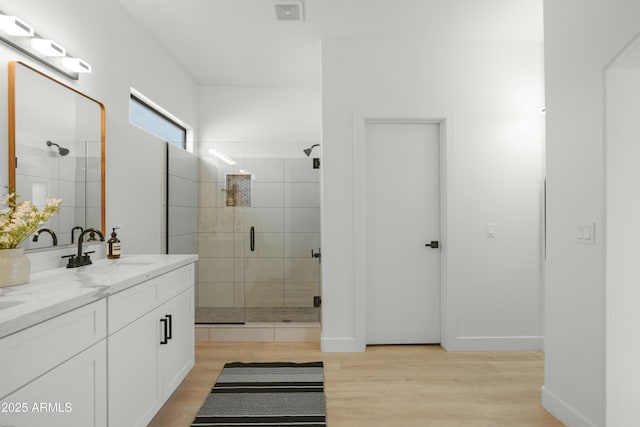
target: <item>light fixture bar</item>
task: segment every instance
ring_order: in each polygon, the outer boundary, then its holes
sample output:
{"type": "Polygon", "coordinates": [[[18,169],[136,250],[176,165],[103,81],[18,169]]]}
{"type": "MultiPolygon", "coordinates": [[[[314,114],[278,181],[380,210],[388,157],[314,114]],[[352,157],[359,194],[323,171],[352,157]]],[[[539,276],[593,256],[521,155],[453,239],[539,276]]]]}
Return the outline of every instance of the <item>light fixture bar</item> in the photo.
{"type": "Polygon", "coordinates": [[[84,73],[91,72],[91,66],[83,60],[66,55],[66,50],[54,41],[45,38],[36,33],[34,29],[20,19],[14,16],[9,16],[0,11],[0,40],[20,52],[72,80],[78,80],[80,72],[84,73]],[[72,59],[75,64],[76,69],[71,69],[66,67],[63,62],[69,62],[72,59]],[[20,33],[20,35],[15,35],[11,33],[20,33]],[[18,29],[22,29],[21,33],[18,29]]]}

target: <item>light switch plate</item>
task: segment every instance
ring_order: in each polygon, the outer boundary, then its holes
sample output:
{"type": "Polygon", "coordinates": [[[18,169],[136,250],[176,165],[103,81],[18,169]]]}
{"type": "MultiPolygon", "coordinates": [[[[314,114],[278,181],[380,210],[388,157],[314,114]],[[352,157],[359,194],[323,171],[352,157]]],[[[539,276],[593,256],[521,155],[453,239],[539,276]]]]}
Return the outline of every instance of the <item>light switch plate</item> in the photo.
{"type": "Polygon", "coordinates": [[[486,238],[495,238],[495,232],[496,224],[494,223],[487,223],[486,226],[486,238]]]}
{"type": "Polygon", "coordinates": [[[576,242],[584,244],[595,244],[596,232],[596,223],[583,223],[577,225],[576,234],[576,242]]]}

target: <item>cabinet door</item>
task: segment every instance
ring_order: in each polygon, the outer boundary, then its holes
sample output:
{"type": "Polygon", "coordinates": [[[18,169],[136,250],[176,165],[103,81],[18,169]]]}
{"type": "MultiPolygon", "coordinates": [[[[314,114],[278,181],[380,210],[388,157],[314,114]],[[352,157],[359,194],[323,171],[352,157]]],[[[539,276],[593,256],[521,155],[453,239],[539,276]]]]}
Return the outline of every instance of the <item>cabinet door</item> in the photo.
{"type": "Polygon", "coordinates": [[[162,389],[158,379],[158,359],[159,337],[160,331],[158,318],[155,312],[150,312],[109,337],[108,359],[109,369],[108,373],[109,423],[110,427],[125,427],[146,426],[155,414],[162,404],[162,389]]]}
{"type": "Polygon", "coordinates": [[[44,426],[51,427],[106,427],[107,423],[106,392],[107,388],[106,341],[102,340],[3,399],[0,403],[0,425],[5,426],[36,427],[44,426]]]}
{"type": "Polygon", "coordinates": [[[161,369],[162,380],[164,391],[164,400],[168,399],[191,369],[194,363],[194,288],[192,287],[162,305],[158,312],[162,316],[171,316],[170,329],[170,338],[165,345],[160,345],[161,369]]]}

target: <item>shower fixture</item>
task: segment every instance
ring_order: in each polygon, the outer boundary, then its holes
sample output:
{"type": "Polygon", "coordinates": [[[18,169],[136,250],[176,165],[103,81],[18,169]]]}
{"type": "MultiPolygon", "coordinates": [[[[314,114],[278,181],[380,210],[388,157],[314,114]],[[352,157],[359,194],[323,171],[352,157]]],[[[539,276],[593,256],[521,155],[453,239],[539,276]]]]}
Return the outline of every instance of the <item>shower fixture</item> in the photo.
{"type": "Polygon", "coordinates": [[[321,145],[319,144],[315,144],[308,148],[303,150],[303,151],[307,157],[309,157],[314,147],[321,145]]]}
{"type": "Polygon", "coordinates": [[[48,147],[54,146],[58,147],[58,151],[61,156],[65,156],[69,154],[69,149],[62,147],[59,144],[51,142],[52,141],[47,141],[46,144],[48,147]]]}

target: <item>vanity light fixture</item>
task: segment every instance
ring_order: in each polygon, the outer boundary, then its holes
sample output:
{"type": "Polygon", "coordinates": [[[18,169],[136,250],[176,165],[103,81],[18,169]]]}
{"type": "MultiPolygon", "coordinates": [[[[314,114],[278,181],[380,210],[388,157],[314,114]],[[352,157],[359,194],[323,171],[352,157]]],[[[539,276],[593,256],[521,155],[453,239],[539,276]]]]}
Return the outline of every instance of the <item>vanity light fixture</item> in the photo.
{"type": "Polygon", "coordinates": [[[84,61],[78,58],[64,57],[62,61],[63,66],[70,70],[74,72],[81,73],[91,73],[91,66],[84,61]]]}
{"type": "Polygon", "coordinates": [[[34,35],[34,29],[16,16],[0,15],[0,30],[1,30],[10,35],[16,37],[30,37],[34,35]]]}
{"type": "Polygon", "coordinates": [[[66,49],[55,42],[51,40],[44,39],[38,38],[31,38],[31,46],[36,50],[46,56],[55,57],[64,57],[66,54],[66,49]]]}
{"type": "Polygon", "coordinates": [[[228,156],[214,149],[210,149],[209,152],[217,158],[228,164],[232,166],[236,164],[236,162],[228,156]]]}
{"type": "Polygon", "coordinates": [[[90,65],[83,60],[67,54],[66,50],[59,44],[36,33],[32,27],[16,16],[7,15],[0,11],[0,40],[20,52],[23,53],[56,71],[73,80],[78,80],[80,73],[90,73],[92,69],[90,65]]]}

